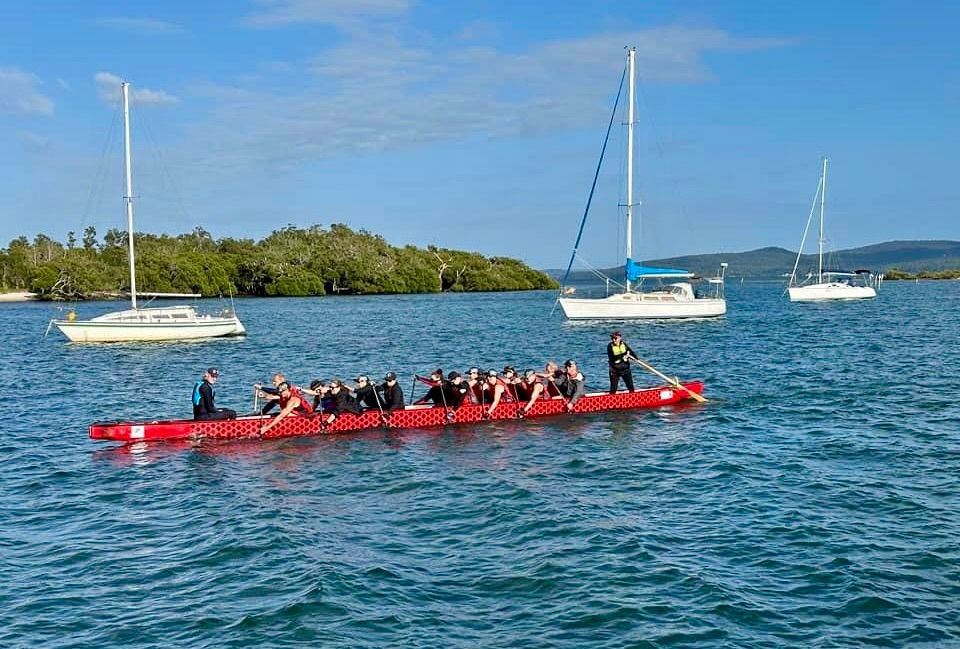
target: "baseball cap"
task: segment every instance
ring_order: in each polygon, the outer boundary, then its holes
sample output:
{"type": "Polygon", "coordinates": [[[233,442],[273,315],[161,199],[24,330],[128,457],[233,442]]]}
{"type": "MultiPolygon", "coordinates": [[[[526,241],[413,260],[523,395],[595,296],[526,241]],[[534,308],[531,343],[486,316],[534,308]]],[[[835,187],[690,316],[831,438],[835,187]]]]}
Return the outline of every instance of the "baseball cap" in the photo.
{"type": "Polygon", "coordinates": [[[323,385],[323,381],[320,379],[314,379],[310,384],[310,389],[314,390],[323,385]]]}
{"type": "Polygon", "coordinates": [[[281,392],[288,390],[290,390],[290,384],[287,382],[282,382],[277,386],[277,390],[281,392]]]}
{"type": "Polygon", "coordinates": [[[620,331],[613,331],[610,335],[611,338],[614,338],[621,337],[621,335],[620,331]]]}
{"type": "Polygon", "coordinates": [[[217,377],[219,376],[219,372],[218,368],[214,367],[209,367],[206,371],[209,375],[213,377],[217,377]]]}
{"type": "Polygon", "coordinates": [[[459,373],[455,371],[451,371],[447,376],[448,380],[452,381],[453,380],[460,377],[459,373]]]}
{"type": "Polygon", "coordinates": [[[443,377],[443,370],[439,368],[438,368],[431,373],[431,377],[436,376],[443,377]]]}
{"type": "Polygon", "coordinates": [[[497,370],[491,369],[486,372],[486,376],[490,377],[494,377],[498,376],[497,370]]]}
{"type": "Polygon", "coordinates": [[[503,373],[516,373],[513,367],[508,365],[503,367],[503,373]]]}
{"type": "Polygon", "coordinates": [[[576,361],[572,359],[569,359],[565,361],[564,366],[566,367],[570,367],[576,365],[576,361]]]}
{"type": "Polygon", "coordinates": [[[386,381],[397,380],[397,376],[394,372],[390,371],[392,372],[387,372],[385,376],[384,375],[384,380],[386,381]]]}

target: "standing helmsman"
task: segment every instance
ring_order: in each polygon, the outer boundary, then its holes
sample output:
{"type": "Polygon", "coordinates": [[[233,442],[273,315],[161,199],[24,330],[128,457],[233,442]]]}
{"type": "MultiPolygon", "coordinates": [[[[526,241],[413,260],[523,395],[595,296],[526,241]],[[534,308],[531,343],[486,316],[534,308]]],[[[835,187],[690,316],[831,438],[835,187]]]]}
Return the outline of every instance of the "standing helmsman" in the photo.
{"type": "Polygon", "coordinates": [[[621,377],[626,387],[631,392],[635,391],[629,358],[636,358],[632,348],[623,340],[620,331],[615,331],[610,334],[611,340],[607,347],[610,388],[609,392],[613,394],[617,391],[621,377]]]}
{"type": "Polygon", "coordinates": [[[192,399],[194,420],[219,420],[236,418],[237,414],[234,410],[223,408],[216,408],[215,403],[215,395],[213,387],[219,377],[218,368],[212,367],[206,370],[201,380],[197,381],[194,386],[192,399]]]}

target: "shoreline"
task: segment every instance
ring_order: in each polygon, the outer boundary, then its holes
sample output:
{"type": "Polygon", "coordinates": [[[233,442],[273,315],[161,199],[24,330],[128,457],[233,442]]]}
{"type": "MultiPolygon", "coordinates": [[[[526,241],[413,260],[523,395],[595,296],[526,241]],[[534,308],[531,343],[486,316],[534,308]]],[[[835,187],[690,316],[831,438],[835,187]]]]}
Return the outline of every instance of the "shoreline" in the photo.
{"type": "Polygon", "coordinates": [[[35,294],[27,291],[21,291],[17,292],[6,292],[0,293],[0,303],[34,301],[37,297],[35,294]]]}

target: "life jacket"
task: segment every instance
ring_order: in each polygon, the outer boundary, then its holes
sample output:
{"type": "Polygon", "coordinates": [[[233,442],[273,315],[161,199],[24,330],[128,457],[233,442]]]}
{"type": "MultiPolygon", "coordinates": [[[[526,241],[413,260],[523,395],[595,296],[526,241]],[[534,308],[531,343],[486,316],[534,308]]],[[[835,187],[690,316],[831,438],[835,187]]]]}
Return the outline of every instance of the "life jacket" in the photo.
{"type": "Polygon", "coordinates": [[[626,343],[621,340],[620,344],[616,344],[610,343],[611,351],[614,357],[613,363],[618,366],[627,364],[628,362],[625,357],[628,350],[626,343]]]}
{"type": "Polygon", "coordinates": [[[558,370],[553,373],[553,380],[543,379],[543,383],[545,388],[545,391],[549,397],[555,397],[562,396],[562,390],[558,382],[562,383],[566,383],[565,375],[558,370]]]}
{"type": "Polygon", "coordinates": [[[290,397],[285,398],[280,394],[279,403],[281,409],[285,408],[289,401],[295,397],[299,399],[300,403],[299,407],[294,410],[303,414],[313,414],[313,408],[312,404],[308,402],[297,388],[291,386],[290,391],[290,397]]]}
{"type": "Polygon", "coordinates": [[[524,401],[528,400],[532,397],[536,384],[543,384],[539,378],[534,378],[534,380],[529,382],[525,379],[514,386],[516,388],[519,399],[524,401]]]}
{"type": "Polygon", "coordinates": [[[514,391],[511,385],[506,382],[502,378],[498,377],[496,383],[492,385],[488,382],[484,380],[484,389],[488,391],[486,402],[491,404],[495,396],[495,389],[497,385],[503,386],[503,392],[500,399],[500,402],[515,402],[514,391]]]}
{"type": "Polygon", "coordinates": [[[200,388],[205,381],[201,379],[196,382],[193,389],[192,399],[192,403],[195,407],[200,405],[201,399],[200,388]]]}

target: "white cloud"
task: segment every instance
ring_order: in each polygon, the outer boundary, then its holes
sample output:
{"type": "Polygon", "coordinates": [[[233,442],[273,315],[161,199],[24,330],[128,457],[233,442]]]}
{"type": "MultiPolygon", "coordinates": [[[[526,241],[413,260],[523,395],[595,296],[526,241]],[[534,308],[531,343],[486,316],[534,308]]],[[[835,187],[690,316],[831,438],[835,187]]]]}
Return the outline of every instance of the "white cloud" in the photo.
{"type": "Polygon", "coordinates": [[[24,151],[32,153],[37,152],[44,152],[50,149],[51,140],[48,136],[29,131],[20,131],[17,136],[24,151]]]}
{"type": "Polygon", "coordinates": [[[387,18],[404,14],[410,6],[410,0],[254,0],[262,9],[246,17],[244,23],[256,27],[270,27],[302,23],[316,23],[333,25],[344,27],[373,18],[387,18]]]}
{"type": "Polygon", "coordinates": [[[104,27],[124,31],[146,34],[166,34],[181,33],[185,31],[184,27],[178,24],[164,21],[146,18],[116,17],[97,18],[96,23],[104,27]]]}
{"type": "Polygon", "coordinates": [[[709,52],[740,52],[782,46],[786,41],[779,39],[740,38],[722,30],[673,26],[540,43],[523,52],[506,52],[488,47],[440,47],[426,38],[412,46],[395,36],[369,33],[319,53],[306,63],[300,91],[280,95],[268,89],[269,78],[260,83],[252,76],[243,85],[200,88],[217,106],[208,125],[195,138],[212,159],[231,160],[231,164],[270,165],[275,168],[346,153],[381,151],[467,137],[497,138],[542,133],[604,122],[624,61],[623,44],[637,44],[639,72],[650,83],[699,83],[711,77],[703,56],[709,52]]]}
{"type": "Polygon", "coordinates": [[[25,115],[52,115],[54,111],[54,104],[52,100],[39,92],[38,86],[42,83],[35,75],[12,67],[0,67],[0,114],[25,115]]]}
{"type": "MultiPolygon", "coordinates": [[[[108,72],[99,72],[93,78],[97,86],[98,95],[101,100],[111,105],[117,105],[121,100],[121,83],[122,79],[118,76],[108,72]]],[[[141,88],[131,84],[130,98],[132,102],[142,105],[172,105],[180,102],[178,98],[163,91],[141,88]]]]}

